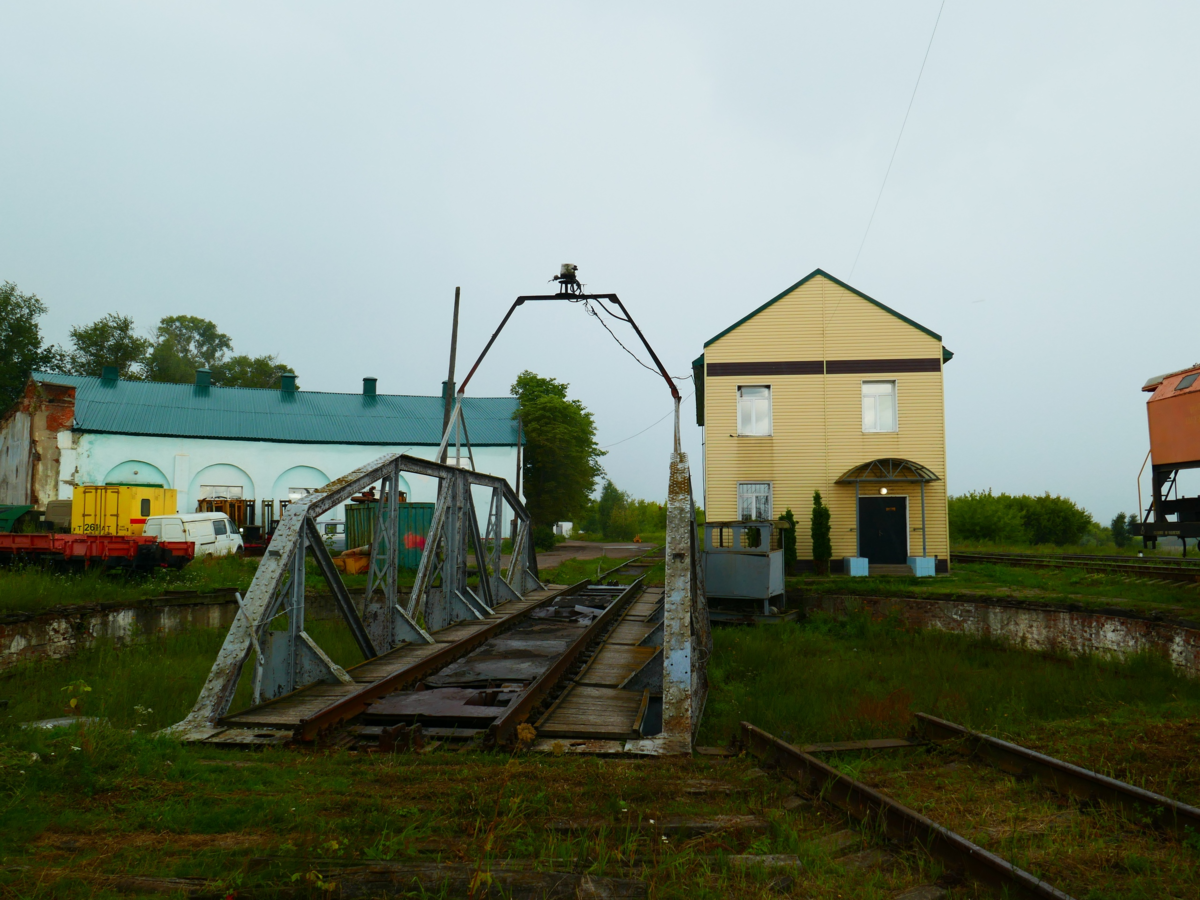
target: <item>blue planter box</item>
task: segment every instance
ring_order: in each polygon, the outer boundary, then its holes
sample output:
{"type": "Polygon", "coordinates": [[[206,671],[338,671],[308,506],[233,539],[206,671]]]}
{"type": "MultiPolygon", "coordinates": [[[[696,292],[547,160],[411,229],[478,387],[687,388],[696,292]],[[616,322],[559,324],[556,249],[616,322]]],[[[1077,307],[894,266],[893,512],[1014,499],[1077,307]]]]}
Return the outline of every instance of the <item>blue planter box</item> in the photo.
{"type": "Polygon", "coordinates": [[[843,560],[843,570],[844,574],[854,577],[865,577],[869,575],[869,559],[861,557],[845,557],[843,560]]]}
{"type": "Polygon", "coordinates": [[[935,573],[936,558],[932,557],[909,557],[907,561],[909,566],[916,577],[933,577],[935,573]]]}

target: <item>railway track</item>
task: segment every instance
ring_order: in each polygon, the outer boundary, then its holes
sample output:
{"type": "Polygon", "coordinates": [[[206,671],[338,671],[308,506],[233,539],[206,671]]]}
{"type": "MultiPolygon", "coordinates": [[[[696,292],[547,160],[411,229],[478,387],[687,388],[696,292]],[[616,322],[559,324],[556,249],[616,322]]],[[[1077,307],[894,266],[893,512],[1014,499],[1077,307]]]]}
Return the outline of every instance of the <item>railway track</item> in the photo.
{"type": "Polygon", "coordinates": [[[1039,568],[1080,569],[1090,572],[1125,575],[1144,579],[1200,585],[1200,564],[1185,560],[1169,561],[1158,558],[1148,558],[1143,561],[1130,561],[1137,559],[1128,557],[1093,557],[1082,555],[1041,556],[1004,553],[980,553],[951,551],[951,562],[970,563],[986,563],[1039,568]]]}
{"type": "MultiPolygon", "coordinates": [[[[817,757],[815,753],[851,750],[925,747],[934,751],[935,761],[946,751],[1025,781],[1034,780],[1041,787],[1075,804],[1117,808],[1122,825],[1145,831],[1145,825],[1183,841],[1200,834],[1200,809],[1022,747],[929,715],[918,714],[912,740],[850,742],[801,748],[783,741],[749,723],[742,722],[742,742],[746,749],[798,783],[803,792],[834,804],[896,843],[920,845],[960,877],[965,875],[1005,896],[1071,900],[1073,895],[916,810],[878,788],[852,777],[817,757]]],[[[944,815],[964,818],[964,795],[972,792],[958,787],[942,799],[944,815]]],[[[915,771],[908,767],[893,778],[901,791],[911,793],[915,771]]],[[[1011,852],[1028,859],[1030,854],[1011,841],[1011,852]]],[[[931,807],[928,798],[913,799],[926,811],[931,807]]],[[[989,797],[986,804],[994,818],[993,799],[989,797]]]]}
{"type": "Polygon", "coordinates": [[[647,663],[654,649],[607,646],[617,627],[628,622],[636,627],[624,631],[639,642],[654,631],[653,613],[661,608],[661,589],[644,590],[644,570],[654,565],[653,551],[625,561],[596,576],[565,588],[537,591],[499,605],[489,617],[460,621],[433,634],[433,644],[406,644],[345,671],[349,680],[338,684],[318,683],[221,718],[210,732],[197,736],[198,742],[219,745],[307,744],[316,741],[349,743],[411,741],[409,729],[420,724],[420,739],[465,740],[478,738],[490,745],[515,743],[518,727],[552,703],[560,706],[573,678],[599,654],[624,649],[615,671],[623,676],[591,700],[591,714],[598,717],[621,721],[613,729],[626,738],[643,737],[649,703],[644,690],[634,697],[622,683],[647,663]],[[637,572],[632,585],[616,584],[616,575],[637,572]]]}

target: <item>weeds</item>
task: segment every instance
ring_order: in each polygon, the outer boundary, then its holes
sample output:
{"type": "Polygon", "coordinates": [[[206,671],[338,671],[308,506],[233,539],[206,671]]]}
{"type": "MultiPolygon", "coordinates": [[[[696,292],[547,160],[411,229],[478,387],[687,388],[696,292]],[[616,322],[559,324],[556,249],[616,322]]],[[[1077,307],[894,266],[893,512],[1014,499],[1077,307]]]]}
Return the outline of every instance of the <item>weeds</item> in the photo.
{"type": "Polygon", "coordinates": [[[791,594],[828,594],[930,598],[997,599],[1080,606],[1096,609],[1122,608],[1143,613],[1163,611],[1180,618],[1200,614],[1200,591],[1183,583],[1155,583],[1121,574],[1089,573],[1081,569],[1038,569],[994,564],[954,563],[951,574],[928,578],[885,576],[856,578],[807,576],[787,579],[787,587],[791,594]]]}
{"type": "Polygon", "coordinates": [[[711,690],[702,727],[703,741],[722,744],[732,736],[743,719],[800,743],[901,736],[908,729],[913,711],[929,712],[971,727],[1017,732],[1036,723],[1096,713],[1121,707],[1200,712],[1200,683],[1181,676],[1160,656],[1145,653],[1122,662],[1091,656],[1073,658],[1014,649],[1004,642],[936,631],[905,631],[896,620],[874,621],[864,613],[840,619],[818,613],[800,624],[741,629],[717,629],[709,673],[711,690]]]}
{"type": "MultiPolygon", "coordinates": [[[[21,722],[72,715],[105,718],[117,727],[156,730],[183,719],[195,701],[225,637],[225,629],[196,629],[172,635],[154,635],[133,643],[118,644],[105,640],[66,659],[43,659],[24,663],[0,672],[0,698],[9,701],[1,721],[21,722]]],[[[339,619],[308,620],[306,630],[337,664],[347,667],[363,660],[347,626],[339,619]]],[[[249,705],[252,660],[246,666],[232,708],[239,709],[249,705]]]]}

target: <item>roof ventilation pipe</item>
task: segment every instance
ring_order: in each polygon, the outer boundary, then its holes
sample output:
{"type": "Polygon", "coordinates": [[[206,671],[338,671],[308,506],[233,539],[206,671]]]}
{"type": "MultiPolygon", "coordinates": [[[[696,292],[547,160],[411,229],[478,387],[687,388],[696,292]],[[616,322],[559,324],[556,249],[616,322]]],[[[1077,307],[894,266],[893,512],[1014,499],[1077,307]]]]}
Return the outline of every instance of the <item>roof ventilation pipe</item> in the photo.
{"type": "Polygon", "coordinates": [[[365,396],[375,397],[377,393],[377,378],[373,377],[363,377],[363,383],[362,394],[365,396]]]}
{"type": "Polygon", "coordinates": [[[196,371],[195,383],[197,387],[209,387],[211,384],[211,370],[208,368],[198,368],[196,371]]]}
{"type": "Polygon", "coordinates": [[[102,380],[107,381],[114,381],[118,380],[119,376],[118,368],[115,366],[107,365],[102,367],[102,380]]]}
{"type": "Polygon", "coordinates": [[[281,376],[281,390],[285,392],[292,392],[296,391],[296,375],[292,373],[283,373],[281,376]]]}

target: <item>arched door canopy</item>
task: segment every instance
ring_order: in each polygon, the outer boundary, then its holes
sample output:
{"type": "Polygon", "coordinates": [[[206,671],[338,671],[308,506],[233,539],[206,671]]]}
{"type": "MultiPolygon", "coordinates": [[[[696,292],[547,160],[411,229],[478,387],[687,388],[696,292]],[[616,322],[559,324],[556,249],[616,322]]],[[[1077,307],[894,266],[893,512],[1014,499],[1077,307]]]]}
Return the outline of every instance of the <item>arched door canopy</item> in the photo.
{"type": "Polygon", "coordinates": [[[932,470],[918,463],[900,458],[880,458],[854,467],[837,479],[836,483],[843,484],[866,482],[918,482],[923,483],[941,480],[932,470]]]}

